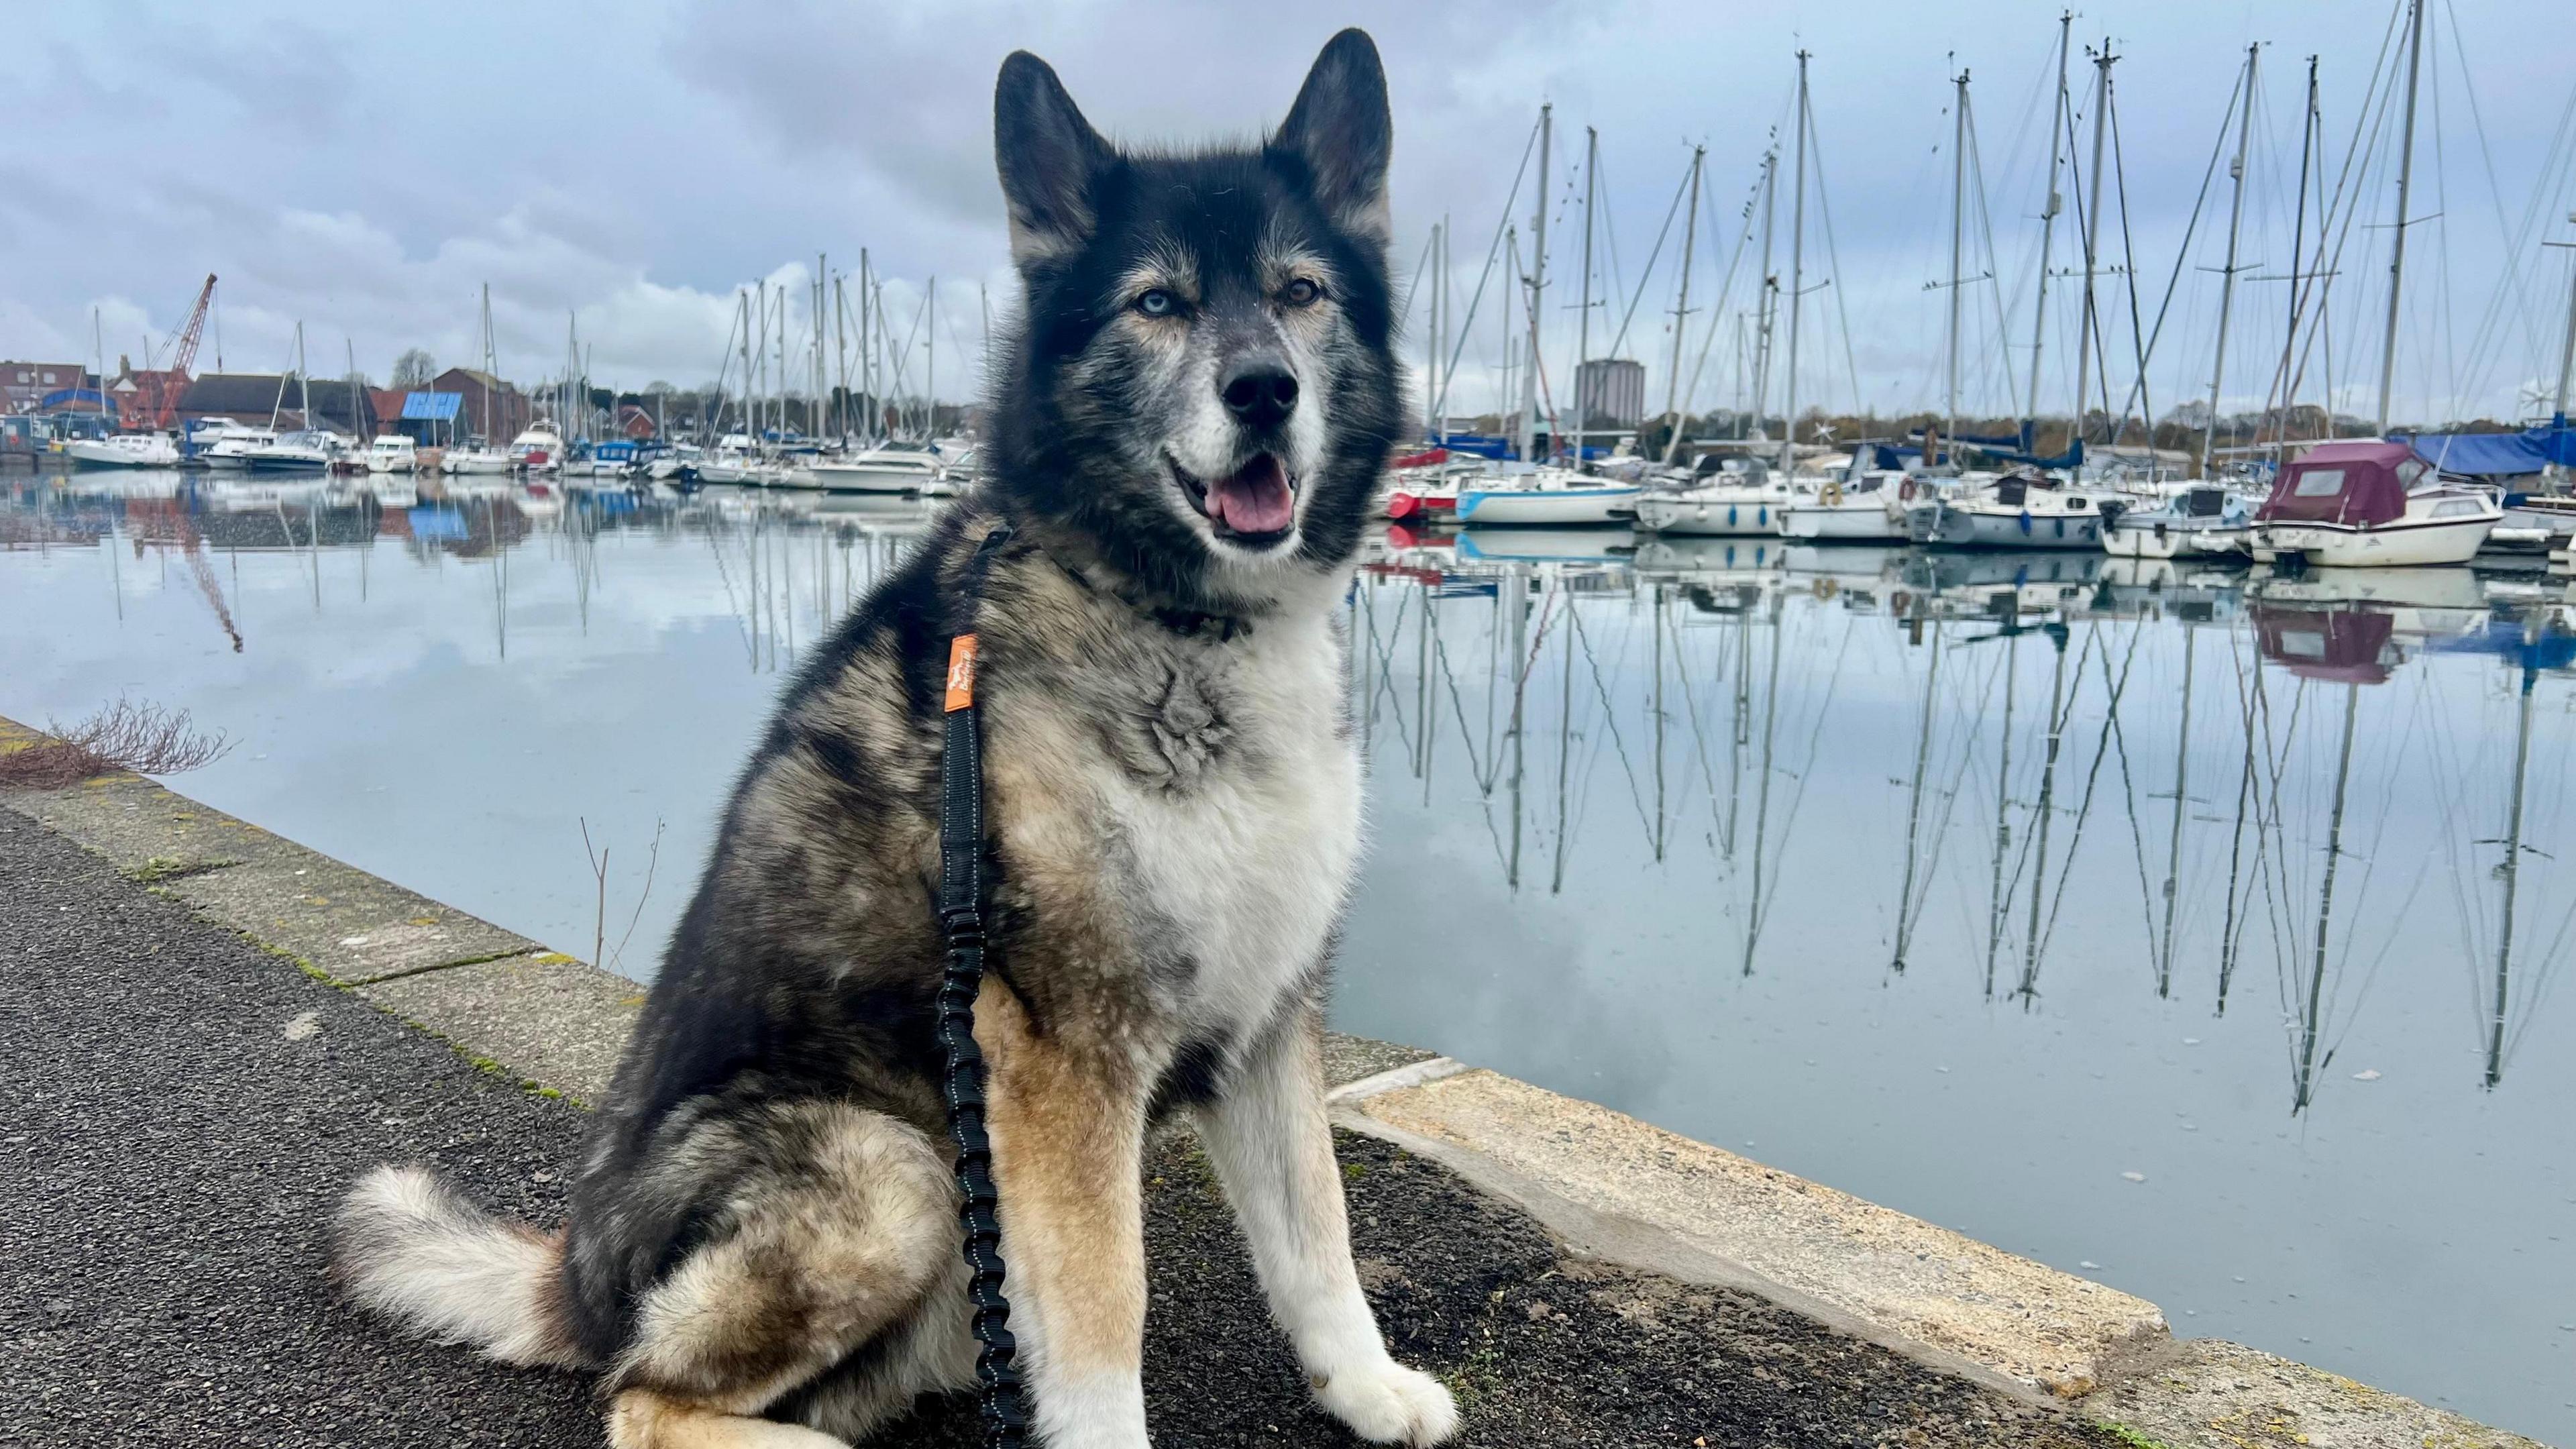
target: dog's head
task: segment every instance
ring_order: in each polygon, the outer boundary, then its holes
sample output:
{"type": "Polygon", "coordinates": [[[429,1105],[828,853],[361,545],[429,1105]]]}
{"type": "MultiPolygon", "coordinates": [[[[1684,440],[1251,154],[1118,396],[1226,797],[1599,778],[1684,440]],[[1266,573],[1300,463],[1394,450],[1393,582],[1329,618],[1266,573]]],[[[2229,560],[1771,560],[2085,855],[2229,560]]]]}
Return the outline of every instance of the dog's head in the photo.
{"type": "Polygon", "coordinates": [[[1078,533],[1108,561],[1177,598],[1255,605],[1345,562],[1355,551],[1371,497],[1401,423],[1387,264],[1390,119],[1381,60],[1365,33],[1347,29],[1325,46],[1281,128],[1260,145],[1168,154],[1124,152],[1096,133],[1046,63],[1017,52],[1001,68],[995,107],[997,160],[1025,302],[1010,352],[995,372],[996,482],[1023,506],[1078,533]]]}

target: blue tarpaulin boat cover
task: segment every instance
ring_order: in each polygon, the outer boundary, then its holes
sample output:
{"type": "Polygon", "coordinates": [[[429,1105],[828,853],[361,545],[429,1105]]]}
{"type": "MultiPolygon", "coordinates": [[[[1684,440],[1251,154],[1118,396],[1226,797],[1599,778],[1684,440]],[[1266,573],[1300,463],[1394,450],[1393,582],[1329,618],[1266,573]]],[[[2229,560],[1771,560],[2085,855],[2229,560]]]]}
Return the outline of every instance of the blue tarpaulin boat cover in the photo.
{"type": "Polygon", "coordinates": [[[2404,438],[2422,459],[2449,474],[2476,477],[2510,477],[2536,474],[2553,463],[2563,467],[2576,467],[2576,431],[2560,420],[2550,425],[2514,433],[2484,434],[2423,434],[2404,438]]]}

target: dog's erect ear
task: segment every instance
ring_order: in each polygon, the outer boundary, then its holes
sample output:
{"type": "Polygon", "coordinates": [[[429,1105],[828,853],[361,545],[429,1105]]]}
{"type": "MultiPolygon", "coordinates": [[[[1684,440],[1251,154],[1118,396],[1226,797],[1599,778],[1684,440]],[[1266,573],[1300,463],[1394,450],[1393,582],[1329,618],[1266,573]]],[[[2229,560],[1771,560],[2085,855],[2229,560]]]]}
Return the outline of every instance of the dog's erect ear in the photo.
{"type": "Polygon", "coordinates": [[[1377,48],[1364,30],[1347,28],[1331,39],[1318,57],[1287,118],[1269,144],[1272,151],[1292,156],[1305,166],[1323,203],[1341,223],[1383,242],[1391,237],[1387,184],[1392,128],[1385,76],[1377,48]]]}
{"type": "Polygon", "coordinates": [[[1108,144],[1087,122],[1049,64],[1022,50],[1007,57],[1000,71],[995,96],[995,141],[997,165],[1007,207],[1012,255],[1020,265],[1073,250],[1087,239],[1095,222],[1091,201],[1091,184],[1113,154],[1108,144]]]}

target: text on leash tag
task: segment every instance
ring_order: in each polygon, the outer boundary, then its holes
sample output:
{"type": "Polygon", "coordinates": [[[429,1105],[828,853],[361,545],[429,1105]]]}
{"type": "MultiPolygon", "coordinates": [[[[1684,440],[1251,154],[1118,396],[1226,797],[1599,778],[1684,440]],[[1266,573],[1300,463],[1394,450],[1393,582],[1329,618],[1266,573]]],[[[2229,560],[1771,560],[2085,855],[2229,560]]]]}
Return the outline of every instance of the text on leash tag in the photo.
{"type": "Polygon", "coordinates": [[[972,707],[977,655],[977,637],[973,634],[960,634],[953,639],[946,683],[944,709],[951,712],[972,707]]]}

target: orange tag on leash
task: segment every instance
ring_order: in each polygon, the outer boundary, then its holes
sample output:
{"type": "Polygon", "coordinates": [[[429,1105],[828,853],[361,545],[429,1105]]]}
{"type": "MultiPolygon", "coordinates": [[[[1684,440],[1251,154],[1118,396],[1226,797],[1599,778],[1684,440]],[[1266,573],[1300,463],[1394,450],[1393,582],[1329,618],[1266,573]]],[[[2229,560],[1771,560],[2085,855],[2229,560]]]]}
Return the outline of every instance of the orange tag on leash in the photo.
{"type": "Polygon", "coordinates": [[[977,657],[977,636],[969,632],[953,638],[945,691],[945,711],[952,712],[971,707],[974,703],[974,691],[977,657]]]}

